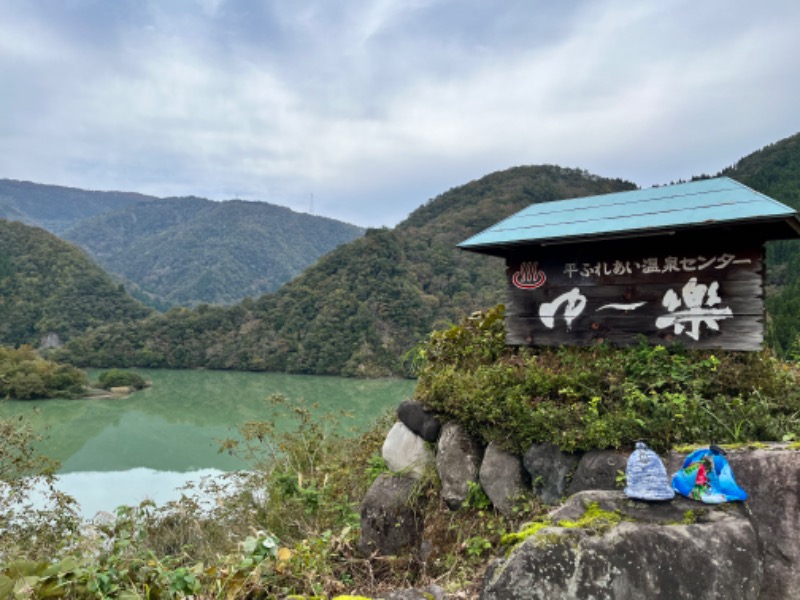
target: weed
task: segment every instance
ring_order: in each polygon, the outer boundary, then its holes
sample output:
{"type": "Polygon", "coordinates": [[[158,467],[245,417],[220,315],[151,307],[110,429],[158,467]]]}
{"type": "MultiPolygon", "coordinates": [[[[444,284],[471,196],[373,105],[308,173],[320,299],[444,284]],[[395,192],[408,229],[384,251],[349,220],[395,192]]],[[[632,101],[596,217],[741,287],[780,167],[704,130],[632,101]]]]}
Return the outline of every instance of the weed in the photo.
{"type": "Polygon", "coordinates": [[[467,494],[465,499],[462,503],[462,508],[469,508],[479,510],[486,510],[492,506],[491,501],[486,494],[480,484],[474,481],[469,480],[466,482],[467,488],[467,494]]]}

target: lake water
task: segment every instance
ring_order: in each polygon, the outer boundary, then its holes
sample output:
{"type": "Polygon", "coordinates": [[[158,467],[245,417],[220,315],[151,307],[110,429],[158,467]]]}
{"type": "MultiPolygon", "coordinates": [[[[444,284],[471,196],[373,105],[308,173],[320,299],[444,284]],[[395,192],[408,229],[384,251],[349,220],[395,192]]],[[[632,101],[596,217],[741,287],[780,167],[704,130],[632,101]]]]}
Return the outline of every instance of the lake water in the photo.
{"type": "MultiPolygon", "coordinates": [[[[412,393],[415,383],[408,380],[363,380],[328,377],[238,372],[134,369],[153,383],[152,387],[118,399],[19,401],[0,403],[0,417],[24,415],[45,438],[40,447],[42,453],[61,462],[59,488],[77,499],[85,516],[90,517],[100,510],[110,511],[122,504],[137,504],[146,498],[160,503],[179,497],[178,487],[203,476],[247,468],[247,464],[238,458],[218,452],[219,441],[236,435],[238,426],[248,421],[275,421],[279,429],[286,426],[267,399],[272,394],[279,393],[308,405],[319,404],[317,412],[337,415],[346,410],[354,416],[339,421],[341,431],[366,431],[380,415],[394,408],[412,393]]],[[[90,379],[94,382],[101,371],[89,370],[90,379]]]]}

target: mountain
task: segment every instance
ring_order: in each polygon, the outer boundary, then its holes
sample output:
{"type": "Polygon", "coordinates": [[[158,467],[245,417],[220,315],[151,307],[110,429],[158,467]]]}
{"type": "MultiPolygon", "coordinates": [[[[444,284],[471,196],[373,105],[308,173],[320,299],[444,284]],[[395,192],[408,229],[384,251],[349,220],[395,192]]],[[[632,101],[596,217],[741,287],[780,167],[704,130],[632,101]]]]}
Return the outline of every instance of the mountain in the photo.
{"type": "Polygon", "coordinates": [[[39,184],[0,178],[0,218],[21,222],[30,225],[37,226],[59,235],[79,222],[110,210],[114,210],[138,203],[156,200],[156,198],[134,193],[89,191],[60,186],[39,184]]]}
{"type": "Polygon", "coordinates": [[[553,166],[531,166],[497,172],[444,193],[419,208],[394,229],[369,229],[364,237],[335,249],[275,293],[228,308],[203,306],[194,310],[174,309],[136,324],[119,324],[97,329],[68,345],[68,357],[78,364],[99,366],[134,365],[157,367],[199,367],[351,375],[385,375],[403,373],[402,356],[434,328],[457,321],[464,315],[502,301],[504,285],[502,264],[498,260],[459,251],[454,244],[531,203],[635,189],[633,183],[594,176],[584,171],[553,166]]]}
{"type": "Polygon", "coordinates": [[[146,316],[150,311],[125,293],[119,286],[80,249],[41,229],[0,219],[0,344],[17,346],[23,344],[40,345],[47,336],[52,343],[69,339],[91,328],[108,323],[128,323],[146,316]]]}
{"type": "Polygon", "coordinates": [[[361,236],[364,231],[358,227],[331,219],[300,213],[268,203],[238,201],[216,202],[195,197],[162,199],[134,204],[82,221],[64,233],[63,237],[85,248],[104,269],[135,283],[140,291],[168,305],[233,304],[248,296],[256,297],[277,289],[335,247],[361,236]]]}
{"type": "Polygon", "coordinates": [[[176,305],[191,306],[203,303],[232,304],[250,296],[255,297],[275,290],[332,249],[363,235],[362,228],[332,219],[300,213],[268,203],[238,201],[216,202],[196,197],[164,199],[132,193],[92,191],[4,179],[0,181],[0,217],[40,227],[78,244],[138,298],[160,309],[176,305]]]}

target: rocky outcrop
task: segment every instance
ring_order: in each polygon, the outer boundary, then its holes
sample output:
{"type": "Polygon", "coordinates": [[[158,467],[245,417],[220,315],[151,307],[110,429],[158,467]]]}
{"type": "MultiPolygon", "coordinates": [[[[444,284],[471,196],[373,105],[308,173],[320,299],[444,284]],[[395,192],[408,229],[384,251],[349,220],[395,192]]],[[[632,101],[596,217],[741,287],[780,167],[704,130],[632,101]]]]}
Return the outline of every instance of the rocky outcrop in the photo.
{"type": "Polygon", "coordinates": [[[483,447],[459,425],[455,423],[447,423],[442,428],[438,443],[436,455],[436,468],[442,485],[441,496],[450,509],[459,509],[467,498],[470,483],[477,484],[479,471],[483,455],[483,447]]]}
{"type": "MultiPolygon", "coordinates": [[[[800,451],[782,449],[782,445],[774,444],[766,448],[731,451],[727,457],[737,482],[750,495],[746,505],[749,511],[760,542],[764,560],[764,577],[759,600],[779,600],[800,598],[800,451]]],[[[668,458],[668,471],[671,475],[680,468],[686,455],[671,452],[668,458]]]]}
{"type": "Polygon", "coordinates": [[[698,504],[681,498],[668,505],[629,501],[622,492],[583,492],[572,497],[565,505],[549,515],[554,525],[540,529],[517,546],[508,557],[492,565],[489,569],[481,596],[482,600],[564,599],[631,600],[685,599],[754,600],[759,597],[763,568],[757,535],[742,505],[708,508],[702,520],[689,524],[682,523],[693,519],[698,504]],[[621,522],[598,530],[590,520],[576,527],[575,522],[594,502],[599,509],[622,516],[621,522]],[[566,518],[571,520],[567,527],[561,526],[566,518]]]}
{"type": "MultiPolygon", "coordinates": [[[[629,454],[615,451],[591,451],[579,456],[566,453],[551,445],[533,445],[522,457],[506,453],[491,443],[484,452],[480,443],[453,422],[440,428],[435,462],[446,504],[455,511],[467,499],[468,482],[478,482],[497,510],[509,515],[518,496],[533,493],[552,505],[571,495],[569,501],[550,514],[553,521],[576,520],[589,501],[626,516],[621,523],[607,530],[552,526],[539,530],[489,571],[482,596],[487,599],[524,598],[752,598],[760,600],[792,600],[800,596],[800,453],[781,444],[729,452],[728,459],[738,484],[750,495],[747,503],[730,503],[717,507],[678,497],[670,502],[639,502],[627,499],[619,489],[619,473],[625,471],[629,454]]],[[[400,421],[392,429],[384,445],[384,457],[392,470],[405,476],[379,478],[362,505],[362,552],[388,554],[413,551],[424,557],[422,526],[420,514],[409,508],[411,483],[433,459],[429,444],[400,421]]],[[[665,455],[666,471],[670,477],[680,469],[688,452],[665,455]]],[[[420,406],[403,409],[416,415],[420,406]]]]}

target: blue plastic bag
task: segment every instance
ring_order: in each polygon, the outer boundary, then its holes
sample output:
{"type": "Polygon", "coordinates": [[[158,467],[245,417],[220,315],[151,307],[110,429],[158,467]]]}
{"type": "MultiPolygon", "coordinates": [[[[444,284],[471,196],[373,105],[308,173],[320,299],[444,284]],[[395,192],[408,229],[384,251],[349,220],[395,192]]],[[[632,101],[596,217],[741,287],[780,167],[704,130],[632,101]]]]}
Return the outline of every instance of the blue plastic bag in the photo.
{"type": "Polygon", "coordinates": [[[715,446],[698,450],[688,455],[683,464],[683,468],[674,475],[672,481],[672,486],[675,491],[683,496],[709,504],[718,504],[726,502],[747,500],[748,496],[746,492],[737,485],[730,466],[722,450],[715,446]]]}

